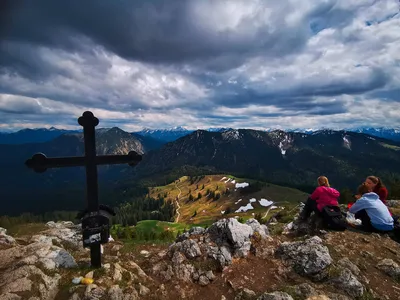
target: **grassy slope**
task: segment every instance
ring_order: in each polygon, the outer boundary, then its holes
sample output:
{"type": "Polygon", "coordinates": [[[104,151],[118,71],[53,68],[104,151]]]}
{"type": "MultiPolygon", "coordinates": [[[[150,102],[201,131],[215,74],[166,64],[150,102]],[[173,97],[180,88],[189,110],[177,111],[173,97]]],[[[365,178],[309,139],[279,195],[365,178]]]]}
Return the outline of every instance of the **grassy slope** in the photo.
{"type": "Polygon", "coordinates": [[[289,205],[305,199],[307,194],[298,190],[279,186],[271,184],[266,184],[260,191],[243,196],[240,193],[240,189],[235,190],[235,184],[225,182],[220,180],[224,177],[235,179],[236,182],[247,182],[251,185],[254,181],[245,179],[235,178],[233,176],[221,175],[209,175],[191,184],[190,179],[185,176],[174,182],[168,185],[155,187],[149,189],[150,196],[156,197],[160,194],[170,201],[176,201],[180,191],[181,193],[178,201],[180,206],[180,223],[206,225],[210,224],[217,219],[223,217],[227,217],[240,216],[248,219],[254,213],[264,213],[269,209],[261,206],[258,202],[252,203],[254,210],[250,210],[245,213],[232,213],[228,215],[222,215],[220,211],[225,211],[229,206],[233,212],[241,206],[247,205],[249,198],[255,198],[259,200],[262,198],[276,202],[280,205],[289,205]],[[221,193],[221,199],[214,201],[206,197],[207,189],[221,193]],[[223,195],[223,193],[228,187],[231,192],[229,195],[223,195]],[[189,202],[189,197],[190,193],[194,196],[196,200],[189,202]],[[197,200],[197,194],[201,192],[202,198],[197,200]],[[242,199],[241,203],[235,204],[239,199],[242,199]],[[205,187],[202,189],[203,183],[205,187]],[[196,216],[193,215],[197,212],[196,216]]]}

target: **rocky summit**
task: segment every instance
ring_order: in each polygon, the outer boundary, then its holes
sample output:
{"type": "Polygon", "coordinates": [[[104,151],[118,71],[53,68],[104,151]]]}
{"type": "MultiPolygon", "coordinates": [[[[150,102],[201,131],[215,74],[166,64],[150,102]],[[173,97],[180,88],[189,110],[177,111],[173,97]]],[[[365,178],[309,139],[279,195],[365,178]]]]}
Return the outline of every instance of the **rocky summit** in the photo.
{"type": "Polygon", "coordinates": [[[103,268],[92,270],[89,266],[89,251],[81,246],[81,227],[70,222],[49,222],[39,233],[28,236],[12,237],[5,228],[0,228],[0,300],[27,299],[31,300],[46,299],[69,299],[73,300],[106,299],[116,300],[153,299],[211,299],[255,300],[270,299],[274,300],[309,299],[400,299],[400,262],[399,245],[388,237],[375,234],[363,234],[356,232],[321,232],[314,235],[292,235],[294,229],[287,230],[286,234],[270,235],[271,229],[252,218],[242,224],[236,218],[218,220],[207,228],[195,227],[179,235],[172,244],[147,244],[131,245],[112,239],[103,248],[103,268]]]}

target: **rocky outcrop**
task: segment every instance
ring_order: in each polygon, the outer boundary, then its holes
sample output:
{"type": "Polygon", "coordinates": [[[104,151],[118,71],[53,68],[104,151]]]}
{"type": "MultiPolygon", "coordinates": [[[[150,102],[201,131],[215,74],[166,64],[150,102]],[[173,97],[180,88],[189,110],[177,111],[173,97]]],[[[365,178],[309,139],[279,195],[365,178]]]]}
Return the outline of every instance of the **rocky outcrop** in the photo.
{"type": "Polygon", "coordinates": [[[327,247],[323,245],[321,238],[315,236],[304,241],[296,242],[285,242],[280,245],[276,252],[276,254],[286,262],[291,265],[296,272],[301,275],[304,275],[316,280],[321,280],[327,276],[327,268],[332,264],[332,260],[327,247]]]}
{"type": "MultiPolygon", "coordinates": [[[[53,223],[48,224],[49,229],[46,233],[50,235],[37,235],[32,237],[27,244],[17,244],[13,238],[9,236],[5,238],[14,242],[9,243],[12,247],[7,248],[0,251],[0,269],[4,270],[0,276],[0,297],[13,297],[17,299],[21,293],[27,293],[31,295],[36,295],[41,299],[53,299],[58,290],[58,284],[61,277],[57,270],[61,268],[72,268],[77,266],[75,259],[68,251],[63,248],[58,246],[63,241],[73,236],[77,235],[76,230],[73,235],[64,233],[69,233],[72,229],[67,228],[62,224],[53,223]],[[52,271],[51,275],[47,275],[48,271],[52,271]]],[[[1,236],[6,236],[6,230],[2,229],[0,231],[1,236]]]]}
{"type": "Polygon", "coordinates": [[[153,274],[159,275],[166,280],[170,280],[175,276],[179,279],[186,282],[192,281],[202,285],[206,285],[213,281],[215,277],[214,272],[223,270],[223,268],[231,264],[233,257],[244,257],[249,254],[252,244],[252,239],[255,234],[261,239],[268,237],[268,229],[265,225],[261,225],[257,220],[253,219],[248,220],[246,224],[242,224],[232,217],[231,219],[222,219],[213,224],[206,230],[200,227],[195,227],[179,236],[173,244],[169,247],[167,255],[167,261],[163,261],[159,262],[153,266],[153,274]]]}

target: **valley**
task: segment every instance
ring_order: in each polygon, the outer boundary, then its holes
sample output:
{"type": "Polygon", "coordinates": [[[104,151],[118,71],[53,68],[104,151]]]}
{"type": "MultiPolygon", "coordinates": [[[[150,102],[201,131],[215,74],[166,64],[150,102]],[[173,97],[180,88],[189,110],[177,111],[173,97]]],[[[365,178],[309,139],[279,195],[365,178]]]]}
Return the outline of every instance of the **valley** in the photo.
{"type": "Polygon", "coordinates": [[[206,176],[184,176],[169,185],[163,186],[158,186],[149,188],[149,196],[153,198],[163,195],[166,201],[175,202],[177,210],[175,222],[180,223],[206,226],[221,218],[234,217],[247,219],[259,214],[265,217],[268,210],[276,212],[305,200],[308,194],[298,190],[252,180],[239,178],[229,175],[208,175],[206,176]]]}

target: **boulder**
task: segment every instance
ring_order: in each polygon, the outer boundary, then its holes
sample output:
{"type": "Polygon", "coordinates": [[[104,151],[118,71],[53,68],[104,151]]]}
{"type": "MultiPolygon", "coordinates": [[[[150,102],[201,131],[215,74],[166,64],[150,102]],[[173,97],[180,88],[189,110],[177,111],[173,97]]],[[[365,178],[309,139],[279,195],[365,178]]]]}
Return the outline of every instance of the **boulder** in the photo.
{"type": "Polygon", "coordinates": [[[38,261],[42,263],[46,269],[53,269],[62,267],[63,268],[70,268],[77,267],[77,263],[70,253],[64,249],[54,246],[50,246],[48,249],[44,248],[35,253],[39,257],[38,261]]]}
{"type": "Polygon", "coordinates": [[[293,268],[298,274],[308,276],[314,279],[319,280],[324,278],[327,276],[326,269],[332,263],[332,259],[330,255],[327,247],[322,244],[322,240],[317,235],[304,241],[294,242],[284,242],[278,247],[276,254],[288,263],[293,266],[293,268]]]}
{"type": "Polygon", "coordinates": [[[391,259],[383,259],[377,264],[377,268],[381,270],[387,274],[388,275],[394,278],[400,278],[400,266],[395,262],[391,259]]]}
{"type": "Polygon", "coordinates": [[[247,255],[250,249],[251,245],[250,237],[254,234],[253,229],[248,225],[239,223],[234,217],[229,219],[223,219],[211,225],[207,230],[207,232],[210,236],[211,240],[215,242],[218,246],[231,245],[233,249],[234,256],[243,257],[247,255]]]}
{"type": "Polygon", "coordinates": [[[335,287],[345,292],[350,296],[354,298],[361,297],[364,293],[364,287],[352,273],[349,269],[344,268],[340,270],[339,269],[339,274],[330,279],[330,283],[331,281],[335,287]]]}

